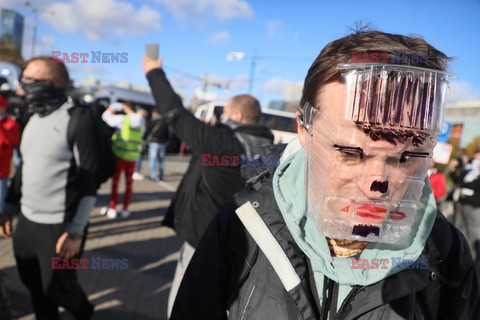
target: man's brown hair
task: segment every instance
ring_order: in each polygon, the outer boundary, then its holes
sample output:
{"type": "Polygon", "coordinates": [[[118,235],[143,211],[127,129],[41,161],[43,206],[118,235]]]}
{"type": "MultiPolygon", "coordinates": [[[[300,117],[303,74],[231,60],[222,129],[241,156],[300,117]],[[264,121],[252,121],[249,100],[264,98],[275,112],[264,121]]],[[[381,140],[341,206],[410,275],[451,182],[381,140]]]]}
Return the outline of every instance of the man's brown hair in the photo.
{"type": "Polygon", "coordinates": [[[341,81],[341,72],[335,68],[339,63],[351,63],[353,51],[368,53],[390,52],[395,51],[410,54],[427,53],[426,62],[409,63],[410,65],[420,67],[445,71],[448,63],[451,59],[418,36],[406,36],[398,34],[393,34],[377,31],[368,30],[366,31],[357,31],[349,35],[331,42],[325,46],[309,69],[304,82],[304,86],[301,101],[301,107],[308,101],[311,105],[317,108],[322,107],[317,104],[318,94],[322,86],[331,82],[341,81]]]}
{"type": "Polygon", "coordinates": [[[261,109],[259,101],[254,97],[250,95],[245,94],[243,95],[238,95],[231,98],[231,106],[235,111],[239,111],[243,114],[245,123],[250,124],[259,124],[261,117],[261,109]]]}
{"type": "Polygon", "coordinates": [[[70,80],[69,75],[67,69],[65,65],[62,61],[52,57],[46,56],[38,56],[40,57],[35,57],[28,60],[25,65],[27,66],[30,62],[37,61],[41,61],[45,63],[51,72],[53,76],[60,85],[60,87],[65,88],[70,84],[70,80]]]}

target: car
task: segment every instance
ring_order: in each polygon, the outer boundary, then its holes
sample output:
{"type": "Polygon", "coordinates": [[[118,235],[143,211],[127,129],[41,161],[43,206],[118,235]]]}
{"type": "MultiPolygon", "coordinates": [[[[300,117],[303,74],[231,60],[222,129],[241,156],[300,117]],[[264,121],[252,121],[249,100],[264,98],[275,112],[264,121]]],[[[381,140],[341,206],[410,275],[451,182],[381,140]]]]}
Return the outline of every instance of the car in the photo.
{"type": "Polygon", "coordinates": [[[9,91],[14,92],[17,86],[18,86],[22,71],[18,65],[8,62],[0,61],[0,90],[5,92],[9,91]]]}
{"type": "MultiPolygon", "coordinates": [[[[295,113],[281,110],[267,109],[262,109],[262,114],[261,123],[271,129],[275,138],[274,143],[287,143],[297,136],[297,131],[295,113]]],[[[220,118],[220,116],[227,101],[214,101],[198,106],[194,113],[197,118],[208,123],[215,121],[220,118]]]]}
{"type": "Polygon", "coordinates": [[[111,103],[119,102],[132,101],[135,105],[136,108],[142,108],[146,109],[149,113],[153,110],[155,103],[152,95],[150,92],[135,90],[109,85],[110,86],[100,86],[94,89],[91,95],[94,103],[98,106],[108,107],[111,103]]]}

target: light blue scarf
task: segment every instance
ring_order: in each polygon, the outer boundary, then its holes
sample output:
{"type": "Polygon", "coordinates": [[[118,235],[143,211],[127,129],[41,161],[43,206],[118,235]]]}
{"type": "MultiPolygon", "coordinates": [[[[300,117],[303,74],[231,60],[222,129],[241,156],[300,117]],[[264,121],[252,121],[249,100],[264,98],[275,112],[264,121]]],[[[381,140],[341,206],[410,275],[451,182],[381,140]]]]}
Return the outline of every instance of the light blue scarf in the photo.
{"type": "Polygon", "coordinates": [[[410,236],[403,242],[398,244],[370,243],[360,255],[360,259],[388,259],[387,268],[368,269],[364,268],[353,269],[351,258],[332,257],[325,237],[319,233],[315,223],[310,216],[305,215],[305,164],[306,152],[302,149],[281,162],[274,175],[273,182],[274,195],[289,230],[298,245],[306,255],[310,259],[318,292],[321,300],[324,275],[340,284],[339,289],[338,305],[340,305],[350,290],[354,285],[366,286],[377,282],[401,270],[401,268],[393,268],[392,258],[396,261],[407,259],[416,260],[421,254],[428,237],[433,227],[437,211],[434,197],[429,184],[428,179],[418,206],[418,212],[410,236]]]}

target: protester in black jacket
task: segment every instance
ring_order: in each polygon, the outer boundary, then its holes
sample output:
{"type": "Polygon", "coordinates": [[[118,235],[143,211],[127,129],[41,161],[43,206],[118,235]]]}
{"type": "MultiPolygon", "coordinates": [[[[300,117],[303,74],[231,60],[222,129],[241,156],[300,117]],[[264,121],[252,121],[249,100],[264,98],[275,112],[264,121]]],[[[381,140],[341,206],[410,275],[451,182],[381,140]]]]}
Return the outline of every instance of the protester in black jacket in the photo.
{"type": "Polygon", "coordinates": [[[303,109],[297,116],[299,139],[302,148],[282,160],[278,167],[260,171],[232,201],[225,205],[210,225],[199,244],[181,284],[170,319],[357,319],[480,319],[479,280],[465,238],[439,212],[426,174],[440,128],[444,94],[449,75],[444,73],[449,58],[421,38],[373,31],[359,31],[327,44],[310,68],[306,77],[301,102],[303,109]],[[397,53],[409,58],[409,65],[402,65],[397,53]]]}
{"type": "Polygon", "coordinates": [[[480,257],[476,248],[480,245],[480,150],[475,152],[475,153],[469,168],[461,170],[457,175],[455,172],[455,168],[451,166],[450,169],[450,175],[456,186],[455,199],[455,211],[453,221],[453,223],[466,237],[473,255],[479,261],[480,257]]]}
{"type": "MultiPolygon", "coordinates": [[[[326,319],[318,316],[325,314],[315,292],[311,263],[295,242],[288,229],[276,203],[272,188],[272,177],[265,176],[258,178],[219,211],[198,246],[178,292],[171,319],[227,319],[226,310],[229,310],[229,319],[261,319],[326,319]],[[283,284],[269,260],[234,212],[239,206],[248,201],[258,203],[257,212],[285,252],[301,282],[287,293],[283,284]]],[[[368,286],[354,286],[343,302],[337,305],[337,319],[477,319],[480,314],[478,278],[472,266],[472,261],[463,237],[438,210],[433,229],[417,262],[392,276],[368,286]],[[419,263],[427,261],[428,268],[419,263]]],[[[332,287],[339,284],[331,281],[332,287]]],[[[379,271],[372,266],[372,271],[379,271]]]]}
{"type": "Polygon", "coordinates": [[[33,58],[27,61],[17,93],[24,96],[29,109],[34,112],[24,129],[20,147],[23,161],[16,171],[10,186],[3,215],[0,212],[0,236],[13,238],[12,244],[19,276],[30,293],[36,319],[59,319],[59,306],[63,307],[77,319],[91,319],[95,309],[79,284],[75,268],[69,268],[82,254],[87,234],[89,215],[95,204],[97,191],[97,176],[100,156],[95,124],[88,110],[76,105],[67,94],[66,89],[70,81],[66,66],[59,60],[47,56],[33,58]],[[12,228],[13,214],[20,213],[13,233],[12,228]],[[77,127],[71,127],[70,124],[76,114],[77,127]]]}
{"type": "Polygon", "coordinates": [[[150,173],[150,180],[155,181],[164,179],[165,163],[164,158],[166,154],[166,147],[169,137],[169,132],[168,127],[164,120],[159,117],[158,112],[154,110],[152,113],[152,117],[147,123],[146,130],[144,134],[144,139],[148,144],[149,165],[150,173]],[[158,163],[158,171],[157,168],[157,161],[158,163]]]}
{"type": "Polygon", "coordinates": [[[173,198],[165,219],[167,225],[172,226],[184,242],[171,290],[169,302],[169,312],[184,271],[202,235],[218,209],[225,201],[244,186],[245,180],[240,171],[243,156],[254,156],[258,147],[273,144],[273,135],[269,129],[258,124],[261,117],[261,110],[258,100],[249,95],[235,96],[228,101],[224,109],[221,123],[215,126],[211,126],[195,118],[193,114],[185,109],[180,98],[173,90],[162,69],[162,59],[155,61],[148,57],[144,57],[143,68],[149,82],[156,104],[156,109],[175,134],[191,148],[192,154],[189,166],[179,187],[173,198]]]}

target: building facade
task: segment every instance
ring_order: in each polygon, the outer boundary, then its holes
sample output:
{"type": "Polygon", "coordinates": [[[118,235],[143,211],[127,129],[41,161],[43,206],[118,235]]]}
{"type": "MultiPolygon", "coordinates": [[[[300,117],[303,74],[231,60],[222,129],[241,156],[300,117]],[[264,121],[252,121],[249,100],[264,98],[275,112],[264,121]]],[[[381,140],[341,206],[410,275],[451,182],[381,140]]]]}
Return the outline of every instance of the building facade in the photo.
{"type": "Polygon", "coordinates": [[[0,42],[6,42],[14,45],[20,54],[22,53],[22,47],[24,24],[24,17],[13,10],[4,8],[0,10],[0,42]]]}
{"type": "Polygon", "coordinates": [[[444,119],[450,122],[451,126],[450,133],[450,137],[455,139],[460,148],[464,148],[476,137],[480,137],[480,100],[470,100],[468,101],[462,101],[452,104],[447,103],[444,112],[444,119]]]}

